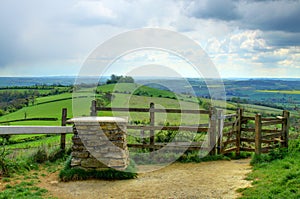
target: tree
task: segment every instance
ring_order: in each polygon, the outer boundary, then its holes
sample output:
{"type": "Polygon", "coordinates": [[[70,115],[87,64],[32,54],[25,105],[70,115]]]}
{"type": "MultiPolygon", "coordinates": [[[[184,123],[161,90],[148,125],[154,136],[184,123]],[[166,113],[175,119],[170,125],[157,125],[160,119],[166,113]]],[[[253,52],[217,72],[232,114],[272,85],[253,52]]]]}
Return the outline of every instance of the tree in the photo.
{"type": "Polygon", "coordinates": [[[128,76],[123,77],[122,75],[120,76],[119,76],[112,74],[110,78],[110,79],[107,80],[106,83],[107,84],[123,83],[134,83],[134,79],[132,77],[128,76]]]}
{"type": "Polygon", "coordinates": [[[205,100],[202,104],[202,105],[205,110],[209,110],[212,105],[210,102],[206,101],[205,100]]]}

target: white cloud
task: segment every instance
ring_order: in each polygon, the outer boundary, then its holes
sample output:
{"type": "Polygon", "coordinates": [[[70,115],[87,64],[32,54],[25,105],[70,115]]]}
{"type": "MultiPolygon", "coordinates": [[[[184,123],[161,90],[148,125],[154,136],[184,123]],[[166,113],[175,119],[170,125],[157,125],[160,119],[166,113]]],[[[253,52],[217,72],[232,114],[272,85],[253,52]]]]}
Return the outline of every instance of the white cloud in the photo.
{"type": "MultiPolygon", "coordinates": [[[[288,75],[295,76],[299,73],[300,59],[299,13],[300,1],[229,1],[214,0],[196,1],[154,0],[133,1],[121,0],[79,0],[61,1],[57,0],[49,1],[27,0],[29,1],[3,0],[0,4],[0,24],[1,30],[6,30],[0,32],[0,61],[1,75],[15,74],[19,75],[32,73],[36,76],[36,70],[29,68],[40,67],[41,75],[53,74],[50,69],[62,67],[53,65],[62,65],[75,71],[79,69],[84,60],[95,47],[110,38],[125,31],[138,28],[149,27],[165,28],[179,32],[193,39],[206,50],[209,55],[215,62],[223,76],[249,76],[264,75],[268,76],[277,75],[278,70],[288,75]]],[[[193,53],[193,49],[185,48],[183,53],[193,53]]],[[[165,59],[158,55],[152,55],[158,59],[165,59]]]]}

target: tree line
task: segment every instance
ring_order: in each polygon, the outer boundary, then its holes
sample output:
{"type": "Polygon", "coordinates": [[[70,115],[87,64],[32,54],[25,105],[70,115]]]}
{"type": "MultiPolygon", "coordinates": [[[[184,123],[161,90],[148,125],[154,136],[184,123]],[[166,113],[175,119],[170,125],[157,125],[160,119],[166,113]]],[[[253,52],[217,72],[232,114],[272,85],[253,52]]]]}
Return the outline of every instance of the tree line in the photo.
{"type": "Polygon", "coordinates": [[[51,85],[47,87],[46,86],[42,86],[37,89],[36,90],[34,86],[28,87],[15,87],[1,88],[0,93],[0,116],[13,112],[27,106],[34,105],[35,103],[35,99],[38,97],[44,96],[55,95],[66,92],[72,92],[72,87],[66,87],[64,86],[62,90],[58,87],[53,86],[55,85],[51,85]],[[40,94],[39,89],[45,89],[50,91],[41,93],[40,94]],[[21,91],[19,91],[14,89],[25,89],[21,91]]]}
{"type": "Polygon", "coordinates": [[[128,76],[119,76],[112,74],[110,78],[110,80],[109,78],[106,82],[106,84],[124,83],[134,83],[134,79],[132,77],[128,76]]]}

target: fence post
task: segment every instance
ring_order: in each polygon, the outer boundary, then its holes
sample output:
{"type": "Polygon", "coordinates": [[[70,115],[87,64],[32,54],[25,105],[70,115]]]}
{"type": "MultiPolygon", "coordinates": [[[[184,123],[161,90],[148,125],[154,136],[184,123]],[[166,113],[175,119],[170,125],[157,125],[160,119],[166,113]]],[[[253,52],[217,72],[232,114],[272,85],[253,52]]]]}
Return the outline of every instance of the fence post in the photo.
{"type": "Polygon", "coordinates": [[[216,125],[217,119],[217,111],[215,107],[214,107],[210,109],[212,110],[211,111],[209,117],[210,121],[209,134],[208,139],[209,137],[209,149],[211,149],[210,153],[208,154],[213,155],[215,155],[216,149],[216,139],[217,123],[216,125]]]}
{"type": "Polygon", "coordinates": [[[283,116],[282,131],[282,140],[284,140],[283,145],[283,147],[288,147],[288,143],[289,139],[288,138],[289,132],[289,128],[290,124],[289,119],[290,114],[289,111],[285,110],[283,112],[283,116]]]}
{"type": "MultiPolygon", "coordinates": [[[[67,108],[63,108],[62,111],[61,127],[62,126],[66,126],[67,116],[67,108]]],[[[65,150],[66,142],[66,134],[64,133],[61,134],[60,144],[60,148],[61,150],[65,150]]]]}
{"type": "Polygon", "coordinates": [[[145,135],[143,128],[140,132],[140,135],[142,142],[143,145],[146,144],[145,135]]]}
{"type": "Polygon", "coordinates": [[[255,153],[256,155],[260,155],[261,153],[261,137],[262,121],[261,114],[256,114],[255,119],[255,153]]]}
{"type": "Polygon", "coordinates": [[[92,100],[91,109],[90,116],[97,116],[96,104],[96,100],[92,100]]]}
{"type": "Polygon", "coordinates": [[[236,134],[236,156],[239,156],[240,154],[241,137],[242,121],[243,114],[243,110],[242,109],[238,109],[237,114],[237,119],[236,134]]]}
{"type": "MultiPolygon", "coordinates": [[[[153,102],[151,102],[150,105],[150,110],[149,108],[150,116],[150,125],[152,128],[155,124],[155,111],[154,113],[155,106],[153,102]]],[[[155,140],[155,135],[153,134],[155,134],[153,129],[151,129],[150,132],[150,151],[153,151],[154,150],[155,140]]]]}
{"type": "Polygon", "coordinates": [[[223,127],[222,123],[223,124],[222,120],[224,120],[223,115],[224,117],[223,112],[223,110],[218,110],[217,113],[218,121],[217,125],[218,123],[218,136],[217,140],[218,138],[217,147],[217,154],[221,154],[223,149],[222,148],[223,132],[223,127]]]}

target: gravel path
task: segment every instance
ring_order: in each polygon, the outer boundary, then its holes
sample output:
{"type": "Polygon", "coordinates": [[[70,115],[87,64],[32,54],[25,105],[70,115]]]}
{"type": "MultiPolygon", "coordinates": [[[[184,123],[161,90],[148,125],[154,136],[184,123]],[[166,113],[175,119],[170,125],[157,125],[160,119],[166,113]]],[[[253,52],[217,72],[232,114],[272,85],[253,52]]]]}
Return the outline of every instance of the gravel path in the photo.
{"type": "Polygon", "coordinates": [[[221,161],[217,161],[198,163],[175,163],[164,168],[150,173],[140,174],[137,179],[116,181],[93,180],[72,182],[58,182],[57,173],[52,174],[41,179],[40,186],[47,189],[55,197],[66,199],[76,199],[117,198],[165,198],[236,198],[240,195],[236,191],[236,189],[251,186],[251,182],[244,180],[246,176],[251,170],[248,158],[243,160],[221,161]]]}

